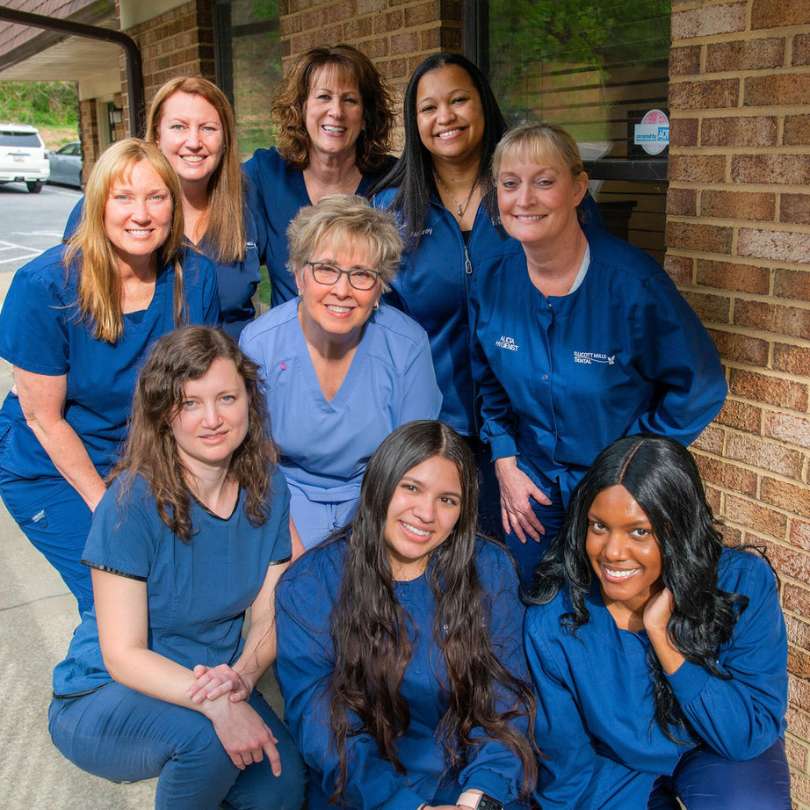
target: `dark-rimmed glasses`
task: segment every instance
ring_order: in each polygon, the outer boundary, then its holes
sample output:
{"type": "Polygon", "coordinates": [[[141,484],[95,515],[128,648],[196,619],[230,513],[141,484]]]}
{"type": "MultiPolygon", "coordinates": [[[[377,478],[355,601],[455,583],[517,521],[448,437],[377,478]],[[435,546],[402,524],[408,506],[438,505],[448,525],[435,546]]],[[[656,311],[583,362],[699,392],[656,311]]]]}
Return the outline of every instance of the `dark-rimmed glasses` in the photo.
{"type": "Polygon", "coordinates": [[[335,285],[342,275],[346,275],[350,285],[355,289],[361,291],[371,290],[376,284],[380,277],[380,272],[368,269],[356,269],[346,270],[332,264],[321,262],[306,261],[305,264],[311,268],[314,280],[318,283],[327,286],[335,285]]]}

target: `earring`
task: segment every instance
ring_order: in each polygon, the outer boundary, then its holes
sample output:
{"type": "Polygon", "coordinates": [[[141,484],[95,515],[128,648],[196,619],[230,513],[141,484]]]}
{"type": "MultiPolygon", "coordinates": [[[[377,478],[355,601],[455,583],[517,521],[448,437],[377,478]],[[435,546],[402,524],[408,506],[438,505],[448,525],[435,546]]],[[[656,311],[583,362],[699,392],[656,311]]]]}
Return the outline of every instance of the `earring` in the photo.
{"type": "Polygon", "coordinates": [[[374,303],[373,308],[373,310],[377,311],[378,309],[379,311],[379,300],[378,300],[374,303]]]}

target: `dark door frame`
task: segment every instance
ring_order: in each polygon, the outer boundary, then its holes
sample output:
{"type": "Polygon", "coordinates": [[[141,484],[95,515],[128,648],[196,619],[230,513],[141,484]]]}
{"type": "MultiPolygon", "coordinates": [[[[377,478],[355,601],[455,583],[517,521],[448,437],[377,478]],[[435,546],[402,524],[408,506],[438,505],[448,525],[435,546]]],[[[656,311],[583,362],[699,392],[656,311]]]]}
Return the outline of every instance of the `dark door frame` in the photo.
{"type": "Polygon", "coordinates": [[[129,135],[138,137],[142,136],[144,130],[145,100],[142,61],[140,51],[136,42],[126,34],[119,31],[58,18],[25,12],[0,5],[0,20],[62,33],[115,43],[124,49],[129,109],[129,135]]]}

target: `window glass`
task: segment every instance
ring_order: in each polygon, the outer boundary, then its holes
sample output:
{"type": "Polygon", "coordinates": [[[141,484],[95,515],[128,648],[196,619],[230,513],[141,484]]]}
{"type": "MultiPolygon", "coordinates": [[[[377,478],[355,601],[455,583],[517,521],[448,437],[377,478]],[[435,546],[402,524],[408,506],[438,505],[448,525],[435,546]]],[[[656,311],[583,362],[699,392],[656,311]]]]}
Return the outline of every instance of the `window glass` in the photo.
{"type": "Polygon", "coordinates": [[[258,148],[272,145],[275,141],[274,131],[270,121],[270,106],[282,74],[277,0],[235,0],[230,5],[231,27],[232,83],[240,153],[243,158],[247,158],[258,148]]]}
{"type": "Polygon", "coordinates": [[[15,147],[40,148],[42,145],[36,133],[22,132],[4,130],[0,132],[0,146],[15,147]]]}
{"type": "Polygon", "coordinates": [[[651,111],[659,110],[666,114],[671,0],[489,0],[489,69],[494,91],[510,124],[528,120],[547,120],[563,126],[576,138],[585,161],[599,161],[591,174],[623,178],[593,181],[591,187],[609,229],[663,260],[666,182],[641,179],[649,176],[650,162],[666,159],[668,131],[661,117],[651,111]],[[639,142],[651,132],[662,141],[645,150],[639,142]],[[660,124],[662,129],[651,127],[648,122],[660,124]]]}

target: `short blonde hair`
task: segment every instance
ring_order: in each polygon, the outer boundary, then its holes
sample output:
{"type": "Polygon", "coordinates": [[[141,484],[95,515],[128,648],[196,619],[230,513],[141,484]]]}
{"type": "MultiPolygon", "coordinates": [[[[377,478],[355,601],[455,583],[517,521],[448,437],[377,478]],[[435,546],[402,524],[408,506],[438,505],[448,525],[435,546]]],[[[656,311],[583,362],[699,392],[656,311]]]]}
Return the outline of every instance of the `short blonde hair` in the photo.
{"type": "Polygon", "coordinates": [[[293,273],[304,266],[323,239],[327,238],[337,241],[362,238],[369,246],[374,267],[380,274],[384,289],[388,290],[398,268],[403,245],[393,214],[373,208],[365,198],[354,195],[330,195],[323,198],[315,205],[300,209],[288,227],[289,257],[288,269],[293,273]]]}
{"type": "Polygon", "coordinates": [[[105,210],[112,184],[129,174],[134,165],[144,160],[148,161],[169,190],[173,205],[173,214],[169,235],[158,251],[159,269],[171,262],[175,262],[175,324],[179,325],[185,320],[182,272],[179,259],[184,237],[184,227],[179,180],[167,160],[156,145],[137,138],[128,138],[113,144],[104,151],[92,169],[86,185],[82,217],[78,227],[68,242],[64,258],[65,267],[70,267],[75,260],[79,267],[79,308],[81,315],[93,323],[95,339],[116,343],[123,330],[123,318],[121,306],[121,285],[116,256],[104,226],[105,210]]]}
{"type": "Polygon", "coordinates": [[[546,123],[527,123],[510,130],[502,137],[495,150],[492,162],[492,175],[496,182],[503,159],[519,154],[525,159],[538,163],[545,157],[551,155],[559,159],[570,171],[573,177],[577,177],[584,172],[584,165],[576,141],[566,130],[556,124],[546,123]]]}

